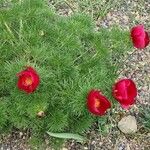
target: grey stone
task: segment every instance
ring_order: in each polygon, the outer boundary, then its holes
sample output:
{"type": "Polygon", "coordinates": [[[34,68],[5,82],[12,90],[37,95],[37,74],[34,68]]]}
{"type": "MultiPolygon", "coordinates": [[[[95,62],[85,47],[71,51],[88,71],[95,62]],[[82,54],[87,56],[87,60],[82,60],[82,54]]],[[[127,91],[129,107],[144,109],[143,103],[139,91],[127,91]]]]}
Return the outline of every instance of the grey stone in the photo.
{"type": "Polygon", "coordinates": [[[118,124],[118,128],[124,133],[126,134],[135,133],[137,130],[137,122],[134,116],[128,115],[130,116],[125,117],[120,120],[118,124]]]}

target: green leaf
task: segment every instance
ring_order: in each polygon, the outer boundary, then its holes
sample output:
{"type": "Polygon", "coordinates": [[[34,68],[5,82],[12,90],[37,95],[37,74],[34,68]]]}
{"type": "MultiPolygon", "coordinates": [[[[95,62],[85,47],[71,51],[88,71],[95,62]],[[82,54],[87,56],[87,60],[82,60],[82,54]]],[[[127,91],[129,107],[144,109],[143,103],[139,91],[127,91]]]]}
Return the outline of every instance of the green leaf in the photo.
{"type": "Polygon", "coordinates": [[[67,133],[57,133],[47,132],[47,134],[53,137],[60,138],[69,139],[73,139],[78,141],[79,142],[83,142],[87,139],[82,136],[77,134],[67,133]]]}

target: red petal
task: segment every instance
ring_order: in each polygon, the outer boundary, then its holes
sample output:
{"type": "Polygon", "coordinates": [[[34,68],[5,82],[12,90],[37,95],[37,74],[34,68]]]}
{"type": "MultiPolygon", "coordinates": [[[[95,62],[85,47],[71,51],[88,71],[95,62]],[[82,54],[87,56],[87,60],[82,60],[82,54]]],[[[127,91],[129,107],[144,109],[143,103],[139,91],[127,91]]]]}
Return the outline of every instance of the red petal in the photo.
{"type": "Polygon", "coordinates": [[[145,31],[145,48],[150,42],[150,38],[147,31],[146,33],[145,31]]]}
{"type": "Polygon", "coordinates": [[[91,90],[88,95],[87,98],[87,107],[88,109],[92,114],[101,116],[105,114],[107,109],[109,109],[111,106],[111,104],[107,98],[100,93],[100,91],[96,90],[91,90]],[[96,102],[99,101],[100,104],[97,108],[96,106],[96,102]]]}
{"type": "Polygon", "coordinates": [[[131,36],[134,47],[141,49],[145,48],[149,43],[149,38],[148,34],[145,30],[143,25],[138,25],[134,27],[131,29],[131,36]]]}
{"type": "Polygon", "coordinates": [[[144,31],[145,33],[144,26],[142,25],[138,25],[134,27],[131,29],[131,36],[135,37],[138,36],[144,36],[144,31]]]}
{"type": "Polygon", "coordinates": [[[125,106],[127,107],[129,105],[133,105],[131,104],[135,103],[135,99],[137,95],[137,89],[135,83],[130,79],[123,79],[119,81],[113,86],[113,95],[116,100],[124,107],[125,106]]]}
{"type": "Polygon", "coordinates": [[[122,108],[127,110],[128,109],[129,109],[131,105],[121,105],[122,108]]]}
{"type": "Polygon", "coordinates": [[[33,93],[31,92],[35,91],[39,84],[40,80],[39,76],[35,70],[31,67],[27,67],[27,69],[22,71],[21,72],[17,74],[18,78],[18,82],[17,85],[19,89],[24,91],[28,93],[33,93]],[[25,84],[27,78],[31,78],[32,80],[32,84],[30,85],[25,84]]]}
{"type": "Polygon", "coordinates": [[[145,38],[143,37],[134,37],[132,38],[134,47],[138,48],[139,49],[144,49],[146,47],[145,44],[145,38]]]}

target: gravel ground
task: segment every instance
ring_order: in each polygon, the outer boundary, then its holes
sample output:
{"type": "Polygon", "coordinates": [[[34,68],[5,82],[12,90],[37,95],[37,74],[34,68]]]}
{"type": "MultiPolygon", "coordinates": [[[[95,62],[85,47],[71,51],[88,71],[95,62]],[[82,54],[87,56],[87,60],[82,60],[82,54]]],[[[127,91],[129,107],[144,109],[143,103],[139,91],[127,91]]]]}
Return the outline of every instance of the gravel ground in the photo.
{"type": "MultiPolygon", "coordinates": [[[[93,128],[87,133],[88,141],[84,144],[76,143],[75,141],[71,141],[67,143],[63,150],[134,150],[150,150],[150,134],[144,130],[140,124],[138,124],[138,132],[134,135],[125,135],[118,130],[117,125],[118,120],[123,116],[130,114],[135,116],[138,121],[139,111],[139,107],[145,107],[150,104],[150,47],[149,47],[142,51],[133,49],[134,53],[130,53],[124,58],[125,62],[122,69],[120,74],[120,78],[125,78],[123,77],[132,78],[136,82],[139,90],[139,94],[137,99],[137,103],[131,110],[127,111],[121,110],[121,114],[116,113],[113,124],[113,128],[111,128],[109,134],[106,136],[102,136],[98,130],[93,130],[93,128]]],[[[102,26],[107,28],[117,24],[119,26],[123,29],[128,30],[130,29],[130,27],[138,23],[142,23],[148,28],[150,29],[150,0],[122,0],[120,4],[116,9],[112,8],[103,19],[97,17],[96,21],[97,29],[102,26]]],[[[28,146],[27,141],[29,135],[28,131],[21,132],[16,130],[15,133],[13,131],[10,135],[2,137],[0,140],[0,150],[29,150],[32,149],[28,146]]],[[[67,16],[71,14],[76,5],[70,5],[66,3],[56,8],[60,15],[63,15],[67,16]]],[[[50,5],[54,5],[56,1],[50,1],[50,5]]],[[[121,108],[119,107],[113,111],[117,111],[121,108]]]]}
{"type": "MultiPolygon", "coordinates": [[[[119,131],[117,127],[117,123],[120,118],[117,118],[119,114],[116,114],[114,125],[110,132],[108,136],[101,136],[99,131],[93,130],[89,133],[89,140],[86,144],[82,145],[73,141],[70,142],[67,149],[72,150],[86,149],[89,150],[132,150],[132,149],[139,150],[150,150],[150,137],[149,133],[143,132],[143,129],[139,123],[138,126],[138,133],[132,136],[125,135],[119,131]]],[[[133,48],[132,52],[128,53],[128,54],[124,59],[125,62],[122,67],[122,70],[120,70],[120,78],[129,78],[133,79],[136,83],[138,88],[138,93],[137,102],[135,106],[134,106],[128,111],[121,110],[123,116],[130,114],[135,116],[138,121],[139,117],[139,108],[144,108],[150,105],[150,67],[150,46],[142,51],[133,48]]],[[[97,30],[102,26],[108,28],[114,25],[117,25],[124,30],[130,30],[130,28],[136,24],[144,24],[146,28],[150,28],[150,0],[140,0],[142,1],[134,0],[122,0],[120,6],[116,7],[116,9],[112,8],[103,19],[101,18],[96,19],[97,30]]],[[[67,6],[64,10],[57,8],[61,15],[68,15],[72,13],[71,9],[67,6]]],[[[114,111],[120,112],[120,106],[114,111]]]]}

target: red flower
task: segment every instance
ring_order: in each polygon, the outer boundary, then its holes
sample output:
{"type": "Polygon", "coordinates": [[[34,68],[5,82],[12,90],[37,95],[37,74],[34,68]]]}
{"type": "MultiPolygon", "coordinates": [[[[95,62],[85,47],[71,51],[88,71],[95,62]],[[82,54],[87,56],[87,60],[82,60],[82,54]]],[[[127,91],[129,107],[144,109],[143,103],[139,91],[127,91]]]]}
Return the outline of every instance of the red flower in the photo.
{"type": "Polygon", "coordinates": [[[27,67],[26,70],[24,70],[20,72],[17,74],[18,80],[18,81],[17,85],[19,89],[24,91],[28,93],[33,93],[31,92],[35,91],[38,86],[40,81],[39,76],[35,70],[31,67],[27,67]]]}
{"type": "Polygon", "coordinates": [[[121,104],[122,108],[127,109],[131,106],[129,105],[131,105],[135,103],[135,99],[137,95],[137,89],[135,83],[130,79],[123,79],[119,81],[113,86],[113,95],[116,100],[121,104]]]}
{"type": "Polygon", "coordinates": [[[87,98],[87,107],[88,109],[92,114],[101,116],[105,114],[107,109],[111,107],[111,104],[107,98],[101,94],[101,92],[97,90],[91,90],[88,95],[87,98]]]}
{"type": "Polygon", "coordinates": [[[148,32],[146,32],[143,25],[138,25],[134,27],[131,29],[131,37],[134,47],[141,49],[145,48],[149,43],[150,41],[150,39],[148,35],[148,32]]]}

